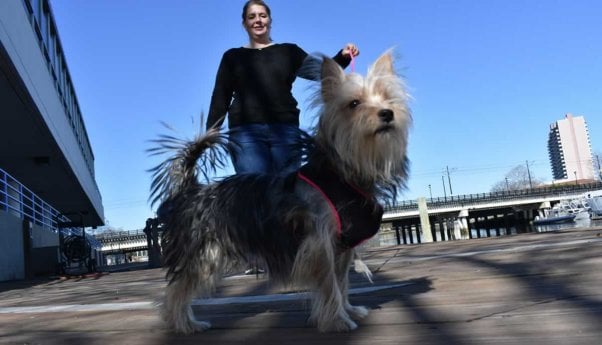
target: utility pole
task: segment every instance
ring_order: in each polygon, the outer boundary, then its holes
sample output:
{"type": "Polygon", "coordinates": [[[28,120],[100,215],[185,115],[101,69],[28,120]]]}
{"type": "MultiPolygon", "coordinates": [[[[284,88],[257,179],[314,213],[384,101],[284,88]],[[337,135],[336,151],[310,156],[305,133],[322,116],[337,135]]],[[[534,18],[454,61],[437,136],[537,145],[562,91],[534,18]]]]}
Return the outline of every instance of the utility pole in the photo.
{"type": "Polygon", "coordinates": [[[450,192],[450,195],[453,195],[452,187],[451,182],[449,170],[449,168],[447,165],[446,168],[448,180],[450,192]]]}
{"type": "Polygon", "coordinates": [[[528,174],[529,182],[530,189],[534,188],[532,187],[532,183],[530,171],[529,164],[528,160],[527,159],[526,164],[528,174]]]}
{"type": "Polygon", "coordinates": [[[442,174],[442,181],[444,192],[444,199],[446,202],[446,189],[445,184],[444,177],[442,174]]]}
{"type": "Polygon", "coordinates": [[[430,197],[431,203],[433,200],[432,193],[431,184],[428,185],[430,197]]]}

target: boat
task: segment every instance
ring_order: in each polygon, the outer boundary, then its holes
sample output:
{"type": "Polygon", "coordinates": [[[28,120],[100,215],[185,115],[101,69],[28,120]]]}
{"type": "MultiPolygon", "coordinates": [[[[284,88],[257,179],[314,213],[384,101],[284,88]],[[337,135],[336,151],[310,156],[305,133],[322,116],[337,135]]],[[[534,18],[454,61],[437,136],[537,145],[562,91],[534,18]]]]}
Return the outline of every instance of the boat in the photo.
{"type": "Polygon", "coordinates": [[[553,209],[559,209],[567,214],[571,215],[575,215],[575,220],[581,220],[590,218],[590,207],[587,201],[587,199],[583,198],[576,198],[578,199],[564,200],[560,201],[558,204],[554,205],[553,209]]]}
{"type": "Polygon", "coordinates": [[[589,212],[592,220],[597,220],[602,219],[602,196],[596,196],[588,199],[587,201],[590,208],[589,212]]]}
{"type": "Polygon", "coordinates": [[[554,207],[550,209],[543,209],[539,210],[539,215],[532,221],[533,225],[539,225],[556,224],[563,223],[574,222],[577,215],[576,213],[569,213],[563,208],[554,207]]]}

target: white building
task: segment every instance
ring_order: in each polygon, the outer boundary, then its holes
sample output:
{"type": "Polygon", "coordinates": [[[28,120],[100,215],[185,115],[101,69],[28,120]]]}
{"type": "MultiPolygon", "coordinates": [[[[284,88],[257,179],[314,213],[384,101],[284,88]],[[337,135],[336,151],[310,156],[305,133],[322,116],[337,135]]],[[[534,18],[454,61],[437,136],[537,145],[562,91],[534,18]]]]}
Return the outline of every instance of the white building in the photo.
{"type": "Polygon", "coordinates": [[[0,281],[19,279],[32,275],[54,272],[59,259],[59,228],[65,230],[71,222],[74,227],[91,227],[104,224],[104,214],[101,195],[95,179],[94,157],[65,56],[49,0],[0,0],[0,239],[0,281]]]}
{"type": "Polygon", "coordinates": [[[548,149],[553,178],[558,182],[565,181],[590,181],[595,179],[595,174],[592,157],[592,153],[588,130],[586,122],[583,116],[574,116],[571,114],[566,114],[565,119],[557,121],[550,125],[548,141],[548,149]]]}

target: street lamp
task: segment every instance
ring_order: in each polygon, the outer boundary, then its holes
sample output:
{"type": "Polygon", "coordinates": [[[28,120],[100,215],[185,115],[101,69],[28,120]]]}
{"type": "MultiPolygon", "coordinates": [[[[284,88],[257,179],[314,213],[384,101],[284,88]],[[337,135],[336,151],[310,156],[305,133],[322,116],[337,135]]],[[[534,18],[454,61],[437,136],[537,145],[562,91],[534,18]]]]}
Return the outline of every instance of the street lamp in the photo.
{"type": "Polygon", "coordinates": [[[575,172],[574,170],[575,180],[575,185],[578,185],[577,174],[576,170],[575,172]]]}

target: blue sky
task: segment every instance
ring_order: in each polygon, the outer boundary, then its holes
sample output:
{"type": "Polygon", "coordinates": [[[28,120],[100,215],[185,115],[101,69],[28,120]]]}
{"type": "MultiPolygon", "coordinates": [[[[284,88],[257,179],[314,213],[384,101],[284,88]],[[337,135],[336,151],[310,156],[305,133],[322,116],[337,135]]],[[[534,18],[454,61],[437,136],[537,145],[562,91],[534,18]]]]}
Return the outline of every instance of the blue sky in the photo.
{"type": "MultiPolygon", "coordinates": [[[[532,174],[541,180],[552,180],[546,145],[549,125],[566,114],[583,115],[587,121],[593,150],[602,153],[602,25],[599,20],[602,2],[594,0],[434,0],[410,1],[386,0],[310,1],[269,0],[273,18],[272,37],[277,42],[294,42],[308,52],[322,52],[332,56],[347,42],[355,42],[362,51],[356,62],[356,71],[362,73],[385,49],[396,47],[397,67],[407,80],[413,99],[411,105],[414,123],[410,138],[411,175],[403,199],[429,196],[429,183],[434,197],[443,195],[442,177],[449,166],[454,195],[486,192],[514,167],[529,161],[532,174]]],[[[223,52],[229,48],[245,45],[248,39],[241,25],[242,0],[85,0],[52,0],[52,6],[68,64],[95,156],[96,177],[103,199],[106,220],[110,226],[127,230],[140,229],[153,213],[147,201],[151,176],[145,171],[158,162],[147,156],[148,141],[165,132],[160,121],[171,124],[182,137],[192,137],[203,125],[199,115],[208,108],[216,71],[223,52]]],[[[294,88],[302,113],[302,125],[308,127],[313,114],[306,111],[309,82],[299,79],[294,88]]]]}

